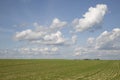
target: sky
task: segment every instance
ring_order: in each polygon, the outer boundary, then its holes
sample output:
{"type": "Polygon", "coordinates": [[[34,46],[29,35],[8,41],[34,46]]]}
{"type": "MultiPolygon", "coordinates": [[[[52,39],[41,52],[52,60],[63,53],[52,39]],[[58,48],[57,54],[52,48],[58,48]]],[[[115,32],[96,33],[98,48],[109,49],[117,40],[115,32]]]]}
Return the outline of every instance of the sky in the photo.
{"type": "Polygon", "coordinates": [[[87,59],[85,58],[92,59],[98,59],[96,58],[103,59],[120,59],[120,21],[119,23],[120,15],[120,9],[119,11],[120,5],[119,6],[120,1],[118,0],[0,0],[0,58],[2,59],[7,58],[5,59],[13,58],[26,58],[53,59],[87,59]]]}

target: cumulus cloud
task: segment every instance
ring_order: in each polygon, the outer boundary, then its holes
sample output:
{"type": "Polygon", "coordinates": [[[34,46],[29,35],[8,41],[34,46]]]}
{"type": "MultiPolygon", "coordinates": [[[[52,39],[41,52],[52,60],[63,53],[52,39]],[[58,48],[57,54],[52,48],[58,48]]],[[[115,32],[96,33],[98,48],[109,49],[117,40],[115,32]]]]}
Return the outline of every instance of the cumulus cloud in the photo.
{"type": "Polygon", "coordinates": [[[120,42],[120,28],[116,28],[111,31],[112,32],[105,31],[99,35],[96,39],[96,43],[95,48],[98,49],[120,49],[120,45],[119,40],[120,42]]]}
{"type": "Polygon", "coordinates": [[[103,18],[106,13],[108,8],[107,9],[107,5],[103,4],[97,4],[96,7],[91,7],[88,9],[88,13],[87,11],[83,16],[83,18],[78,19],[74,19],[73,22],[74,27],[77,32],[80,32],[85,31],[94,27],[98,25],[102,22],[103,18]]]}
{"type": "Polygon", "coordinates": [[[55,45],[64,44],[66,41],[66,39],[65,39],[60,31],[57,31],[57,32],[49,34],[44,35],[42,38],[43,39],[40,39],[32,41],[32,43],[37,43],[49,45],[55,45]]]}
{"type": "Polygon", "coordinates": [[[17,39],[18,41],[21,40],[33,40],[40,39],[42,36],[46,34],[46,32],[37,32],[30,30],[32,29],[28,29],[20,32],[17,32],[14,37],[16,41],[17,39]]]}
{"type": "Polygon", "coordinates": [[[15,40],[20,41],[28,41],[34,43],[45,44],[49,45],[47,44],[51,45],[62,44],[64,44],[66,40],[63,36],[62,32],[60,31],[59,30],[64,27],[64,26],[68,23],[64,21],[60,21],[58,18],[54,18],[56,19],[53,19],[53,21],[51,25],[47,27],[39,25],[39,24],[35,22],[34,24],[33,22],[33,26],[35,26],[35,29],[33,30],[30,29],[24,30],[20,32],[16,32],[15,36],[14,37],[15,40]]]}
{"type": "Polygon", "coordinates": [[[57,18],[55,18],[50,26],[50,28],[54,29],[58,29],[59,28],[60,29],[66,26],[67,22],[63,21],[61,21],[57,18]]]}
{"type": "Polygon", "coordinates": [[[65,21],[61,21],[60,19],[56,18],[54,18],[52,22],[49,26],[46,27],[38,24],[37,22],[33,23],[33,26],[35,26],[37,31],[42,31],[40,30],[44,31],[42,30],[47,31],[52,31],[56,30],[54,31],[59,30],[63,28],[67,25],[67,22],[65,21]]]}
{"type": "Polygon", "coordinates": [[[120,42],[119,44],[120,40],[120,28],[114,28],[111,32],[105,31],[100,34],[97,38],[88,38],[88,42],[91,43],[93,43],[95,49],[109,50],[116,50],[120,49],[120,42]]]}
{"type": "Polygon", "coordinates": [[[64,38],[61,32],[59,31],[58,31],[54,33],[40,32],[36,32],[29,29],[21,32],[17,32],[15,36],[14,35],[15,40],[19,40],[17,41],[24,40],[29,41],[33,43],[47,44],[55,45],[56,44],[65,44],[63,43],[67,40],[65,39],[64,38]]]}
{"type": "Polygon", "coordinates": [[[52,43],[50,42],[58,44],[66,42],[65,41],[65,39],[63,37],[61,32],[59,31],[55,32],[57,33],[53,33],[49,35],[50,34],[48,34],[44,36],[44,40],[48,42],[48,43],[52,43]]]}

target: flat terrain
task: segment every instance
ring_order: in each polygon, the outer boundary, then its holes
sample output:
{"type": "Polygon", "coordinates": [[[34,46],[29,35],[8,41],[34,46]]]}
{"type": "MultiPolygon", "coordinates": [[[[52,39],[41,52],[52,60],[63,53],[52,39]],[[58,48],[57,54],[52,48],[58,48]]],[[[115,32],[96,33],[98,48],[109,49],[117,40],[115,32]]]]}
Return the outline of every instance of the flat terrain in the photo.
{"type": "Polygon", "coordinates": [[[111,61],[113,60],[104,61],[106,60],[54,60],[56,59],[50,60],[48,59],[44,60],[40,59],[32,60],[8,60],[10,59],[2,60],[1,58],[0,63],[0,80],[120,80],[120,61],[115,60],[111,61]]]}

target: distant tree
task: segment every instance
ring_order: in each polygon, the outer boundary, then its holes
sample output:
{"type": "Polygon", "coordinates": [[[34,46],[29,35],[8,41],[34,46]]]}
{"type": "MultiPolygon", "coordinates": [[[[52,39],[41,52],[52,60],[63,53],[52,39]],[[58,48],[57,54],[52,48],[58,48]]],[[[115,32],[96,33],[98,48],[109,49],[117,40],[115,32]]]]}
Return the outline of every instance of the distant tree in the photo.
{"type": "Polygon", "coordinates": [[[97,59],[93,59],[96,60],[100,60],[98,57],[97,59]]]}
{"type": "Polygon", "coordinates": [[[85,60],[101,60],[98,58],[94,59],[82,59],[85,60]]]}
{"type": "Polygon", "coordinates": [[[83,59],[86,60],[92,60],[90,59],[83,59]]]}

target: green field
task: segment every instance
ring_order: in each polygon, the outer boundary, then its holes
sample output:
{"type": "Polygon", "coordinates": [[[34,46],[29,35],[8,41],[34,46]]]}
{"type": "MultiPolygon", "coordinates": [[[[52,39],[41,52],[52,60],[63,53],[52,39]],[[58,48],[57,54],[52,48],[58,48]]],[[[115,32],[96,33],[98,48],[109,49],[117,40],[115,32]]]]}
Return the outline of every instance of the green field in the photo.
{"type": "Polygon", "coordinates": [[[0,80],[120,80],[120,61],[114,60],[57,60],[53,59],[49,60],[49,59],[44,60],[40,59],[32,60],[8,60],[10,59],[2,60],[1,58],[0,63],[0,80]]]}

